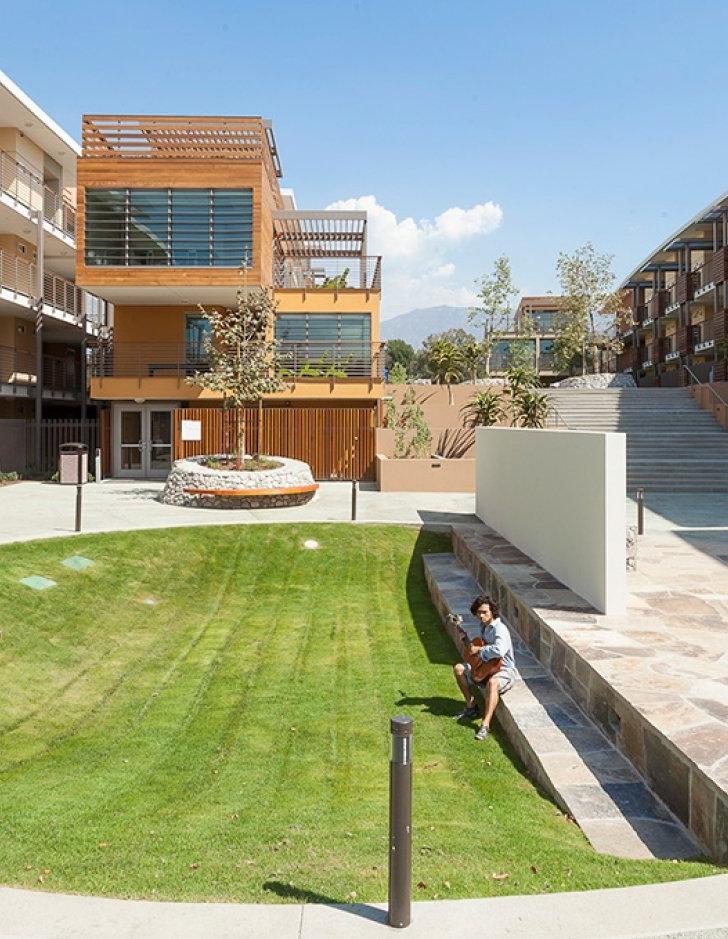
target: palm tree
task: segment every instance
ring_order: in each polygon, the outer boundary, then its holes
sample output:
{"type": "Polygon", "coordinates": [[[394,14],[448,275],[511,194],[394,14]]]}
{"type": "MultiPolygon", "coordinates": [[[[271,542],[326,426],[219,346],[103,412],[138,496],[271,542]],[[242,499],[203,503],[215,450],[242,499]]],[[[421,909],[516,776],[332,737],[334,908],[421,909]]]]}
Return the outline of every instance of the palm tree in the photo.
{"type": "Polygon", "coordinates": [[[428,362],[437,382],[448,386],[449,404],[453,404],[451,383],[460,381],[463,365],[463,356],[460,348],[448,340],[440,339],[433,343],[428,352],[428,362]]]}
{"type": "Polygon", "coordinates": [[[504,412],[501,392],[491,388],[474,394],[464,409],[470,418],[472,425],[477,426],[492,426],[498,423],[504,416],[504,412]]]}
{"type": "Polygon", "coordinates": [[[479,367],[483,360],[483,349],[481,344],[473,340],[462,347],[462,358],[463,366],[471,377],[473,384],[475,384],[479,367]]]}

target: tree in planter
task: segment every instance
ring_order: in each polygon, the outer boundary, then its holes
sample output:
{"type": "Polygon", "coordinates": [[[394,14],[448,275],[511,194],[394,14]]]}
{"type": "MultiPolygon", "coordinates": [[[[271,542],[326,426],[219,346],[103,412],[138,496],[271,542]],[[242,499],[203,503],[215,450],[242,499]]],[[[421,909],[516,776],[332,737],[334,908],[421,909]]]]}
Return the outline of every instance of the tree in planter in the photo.
{"type": "Polygon", "coordinates": [[[474,394],[464,409],[470,420],[472,426],[492,426],[498,424],[505,415],[501,393],[491,388],[474,394]]]}
{"type": "Polygon", "coordinates": [[[486,376],[490,375],[490,362],[495,344],[510,324],[511,306],[511,298],[519,293],[513,284],[510,263],[508,257],[502,256],[495,260],[492,274],[481,279],[478,296],[479,304],[468,311],[468,319],[483,328],[483,340],[482,345],[486,376]]]}
{"type": "Polygon", "coordinates": [[[197,371],[186,379],[188,383],[222,395],[224,426],[229,426],[229,410],[234,407],[236,432],[235,453],[237,469],[242,468],[245,452],[245,404],[259,402],[265,394],[282,390],[284,385],[280,377],[280,363],[272,336],[276,305],[271,291],[263,288],[238,289],[236,310],[210,310],[200,307],[201,312],[211,327],[205,338],[205,355],[208,365],[207,371],[197,371]]]}
{"type": "Polygon", "coordinates": [[[562,297],[560,314],[556,319],[555,355],[558,366],[573,369],[575,363],[580,359],[582,374],[586,374],[588,363],[596,373],[599,368],[599,348],[613,349],[619,341],[614,337],[620,333],[629,315],[622,295],[613,289],[615,277],[612,271],[612,255],[598,254],[591,242],[586,242],[571,255],[560,251],[557,262],[557,271],[561,286],[562,297]]]}
{"type": "Polygon", "coordinates": [[[450,405],[453,405],[452,383],[460,381],[463,365],[463,359],[462,350],[453,343],[443,339],[437,341],[430,347],[428,357],[430,367],[438,383],[447,385],[450,405]]]}

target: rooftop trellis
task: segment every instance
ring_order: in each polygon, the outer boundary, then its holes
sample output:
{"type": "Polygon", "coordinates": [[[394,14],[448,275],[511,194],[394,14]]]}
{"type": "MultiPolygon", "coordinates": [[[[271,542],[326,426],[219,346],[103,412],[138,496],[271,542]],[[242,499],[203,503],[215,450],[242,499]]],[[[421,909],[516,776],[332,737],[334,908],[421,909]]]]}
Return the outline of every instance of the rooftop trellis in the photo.
{"type": "Polygon", "coordinates": [[[275,251],[279,258],[356,258],[366,256],[366,238],[367,214],[363,211],[308,211],[283,210],[274,212],[273,218],[275,251]]]}
{"type": "Polygon", "coordinates": [[[263,160],[275,177],[283,176],[270,121],[257,117],[199,117],[177,116],[101,115],[84,115],[82,122],[82,157],[87,158],[223,159],[263,160]]]}

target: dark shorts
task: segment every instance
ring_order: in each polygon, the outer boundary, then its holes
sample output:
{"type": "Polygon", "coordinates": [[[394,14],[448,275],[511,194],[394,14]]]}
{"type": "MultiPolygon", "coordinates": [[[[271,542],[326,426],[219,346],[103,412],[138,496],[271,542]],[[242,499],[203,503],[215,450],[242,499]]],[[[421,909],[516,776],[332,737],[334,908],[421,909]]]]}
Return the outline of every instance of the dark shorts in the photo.
{"type": "MultiPolygon", "coordinates": [[[[509,669],[501,669],[497,674],[499,691],[501,695],[506,693],[514,685],[514,677],[512,673],[509,669]]],[[[465,672],[464,673],[468,684],[471,688],[476,687],[483,688],[486,683],[480,683],[473,680],[471,667],[468,663],[464,663],[465,672]]]]}

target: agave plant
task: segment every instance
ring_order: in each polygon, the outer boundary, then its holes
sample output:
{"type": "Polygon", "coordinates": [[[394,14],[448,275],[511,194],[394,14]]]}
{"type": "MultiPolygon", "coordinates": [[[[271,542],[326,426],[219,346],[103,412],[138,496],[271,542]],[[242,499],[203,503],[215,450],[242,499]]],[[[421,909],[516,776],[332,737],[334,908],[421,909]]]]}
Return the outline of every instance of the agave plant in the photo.
{"type": "Polygon", "coordinates": [[[476,392],[464,408],[473,426],[492,426],[499,423],[505,414],[500,393],[493,388],[482,391],[476,392]]]}
{"type": "Polygon", "coordinates": [[[529,428],[543,428],[546,424],[549,406],[547,398],[536,390],[522,390],[513,400],[513,425],[529,428]]]}

